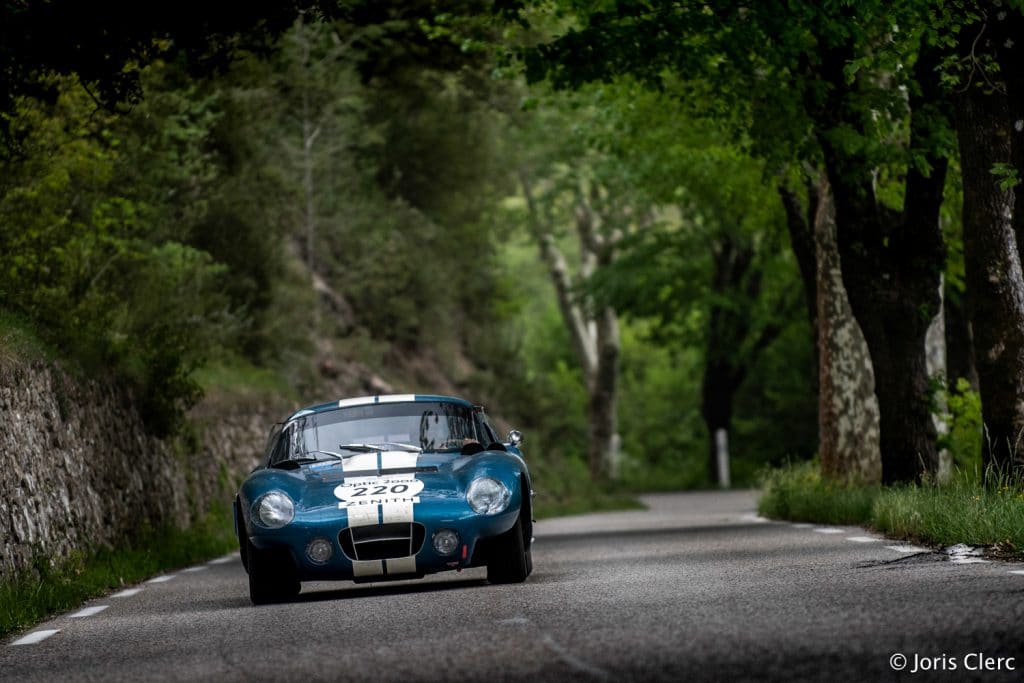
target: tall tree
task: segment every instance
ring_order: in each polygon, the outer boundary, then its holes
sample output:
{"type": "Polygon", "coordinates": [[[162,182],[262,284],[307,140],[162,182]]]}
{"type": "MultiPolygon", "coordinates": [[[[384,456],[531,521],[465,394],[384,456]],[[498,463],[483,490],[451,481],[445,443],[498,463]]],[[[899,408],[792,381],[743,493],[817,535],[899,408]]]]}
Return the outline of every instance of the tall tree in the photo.
{"type": "Polygon", "coordinates": [[[958,50],[954,64],[956,117],[964,191],[963,214],[965,268],[969,309],[985,431],[983,454],[985,466],[1001,473],[1024,470],[1024,276],[1021,265],[1022,231],[1024,224],[1024,104],[1024,49],[1020,44],[1024,29],[1024,17],[1019,7],[1004,7],[992,1],[969,4],[970,13],[953,21],[958,50]]]}
{"type": "Polygon", "coordinates": [[[912,481],[937,468],[937,456],[924,347],[925,332],[938,310],[938,289],[944,254],[938,220],[949,148],[948,112],[935,68],[939,58],[918,33],[899,33],[892,24],[911,25],[920,7],[901,7],[898,14],[882,3],[824,6],[814,3],[790,3],[784,12],[771,5],[741,6],[726,2],[697,5],[619,3],[613,11],[596,11],[581,17],[583,26],[527,53],[528,72],[535,78],[548,75],[566,85],[628,72],[660,86],[667,75],[694,83],[688,101],[706,114],[736,109],[732,117],[738,131],[751,137],[754,150],[770,159],[820,161],[828,174],[836,207],[837,241],[850,305],[865,335],[875,371],[881,425],[880,442],[884,482],[912,481]],[[883,167],[905,187],[902,206],[894,210],[876,193],[876,178],[883,167]],[[914,67],[907,70],[891,58],[895,53],[914,67]]]}

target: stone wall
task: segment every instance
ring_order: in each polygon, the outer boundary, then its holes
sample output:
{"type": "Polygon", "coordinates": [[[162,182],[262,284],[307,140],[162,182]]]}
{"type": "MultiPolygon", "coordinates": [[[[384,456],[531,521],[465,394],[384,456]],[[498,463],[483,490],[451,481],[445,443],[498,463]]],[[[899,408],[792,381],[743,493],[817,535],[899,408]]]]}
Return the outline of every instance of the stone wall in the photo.
{"type": "Polygon", "coordinates": [[[193,418],[199,439],[160,440],[148,435],[126,392],[110,382],[85,381],[42,361],[0,363],[0,580],[30,565],[34,555],[57,559],[98,544],[114,545],[145,525],[157,528],[169,523],[183,528],[217,504],[230,503],[234,486],[253,468],[261,454],[269,424],[282,416],[271,409],[254,409],[252,405],[209,412],[200,406],[193,418]]]}

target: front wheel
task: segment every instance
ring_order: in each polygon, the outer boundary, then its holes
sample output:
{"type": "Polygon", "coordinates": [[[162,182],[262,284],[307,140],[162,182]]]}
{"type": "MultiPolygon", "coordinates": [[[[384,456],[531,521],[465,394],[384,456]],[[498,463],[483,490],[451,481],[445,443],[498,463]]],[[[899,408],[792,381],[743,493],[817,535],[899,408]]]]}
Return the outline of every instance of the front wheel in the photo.
{"type": "Polygon", "coordinates": [[[269,604],[291,600],[299,594],[301,585],[297,578],[294,565],[286,552],[256,549],[247,539],[246,546],[248,561],[250,598],[254,605],[269,604]]]}
{"type": "Polygon", "coordinates": [[[487,558],[487,577],[489,582],[495,584],[522,583],[532,571],[532,559],[531,544],[525,539],[521,512],[514,525],[511,529],[493,540],[487,558]]]}

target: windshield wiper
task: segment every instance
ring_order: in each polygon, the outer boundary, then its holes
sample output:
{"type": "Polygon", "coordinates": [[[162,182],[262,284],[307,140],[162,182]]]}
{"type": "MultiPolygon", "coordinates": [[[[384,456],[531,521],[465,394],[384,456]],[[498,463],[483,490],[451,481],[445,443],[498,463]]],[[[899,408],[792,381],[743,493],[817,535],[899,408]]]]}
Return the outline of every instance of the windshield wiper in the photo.
{"type": "Polygon", "coordinates": [[[363,452],[373,452],[385,450],[390,447],[397,447],[397,449],[409,452],[421,452],[422,448],[409,444],[394,442],[382,442],[375,444],[355,443],[347,444],[343,444],[338,447],[342,449],[363,452]]]}

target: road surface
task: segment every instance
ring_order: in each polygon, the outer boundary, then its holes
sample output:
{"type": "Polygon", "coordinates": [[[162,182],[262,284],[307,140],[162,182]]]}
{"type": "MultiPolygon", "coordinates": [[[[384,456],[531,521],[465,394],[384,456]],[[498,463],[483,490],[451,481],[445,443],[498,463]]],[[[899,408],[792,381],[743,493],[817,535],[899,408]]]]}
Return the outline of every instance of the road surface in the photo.
{"type": "Polygon", "coordinates": [[[729,680],[1024,680],[1024,565],[977,561],[885,540],[857,528],[825,528],[762,520],[754,515],[754,493],[704,493],[645,495],[646,510],[542,520],[536,527],[535,572],[523,585],[489,586],[482,570],[442,574],[418,581],[361,585],[346,583],[305,584],[297,602],[256,608],[249,603],[246,578],[236,554],[166,575],[90,603],[6,640],[0,647],[0,678],[4,681],[272,680],[276,681],[729,680]]]}

